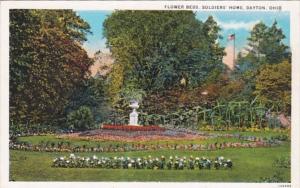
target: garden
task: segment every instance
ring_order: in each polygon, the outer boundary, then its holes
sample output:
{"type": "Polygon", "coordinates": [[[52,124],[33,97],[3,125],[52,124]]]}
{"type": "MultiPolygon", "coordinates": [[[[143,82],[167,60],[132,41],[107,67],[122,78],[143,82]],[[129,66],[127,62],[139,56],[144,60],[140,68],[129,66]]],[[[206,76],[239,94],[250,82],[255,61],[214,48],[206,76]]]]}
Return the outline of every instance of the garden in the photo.
{"type": "Polygon", "coordinates": [[[222,39],[222,29],[211,15],[204,21],[199,20],[192,11],[115,11],[107,16],[101,24],[103,37],[107,40],[106,47],[110,51],[109,56],[100,50],[90,57],[83,45],[91,34],[91,25],[78,12],[71,10],[26,10],[18,9],[10,11],[10,68],[9,181],[50,181],[161,182],[291,182],[291,53],[288,45],[283,42],[285,35],[276,21],[269,25],[262,22],[257,23],[248,34],[247,44],[249,48],[246,55],[239,53],[234,61],[235,67],[231,70],[222,60],[226,55],[224,47],[217,41],[222,39]],[[91,74],[92,67],[100,61],[101,66],[95,75],[91,74]],[[111,65],[103,65],[106,56],[114,60],[111,65]]]}

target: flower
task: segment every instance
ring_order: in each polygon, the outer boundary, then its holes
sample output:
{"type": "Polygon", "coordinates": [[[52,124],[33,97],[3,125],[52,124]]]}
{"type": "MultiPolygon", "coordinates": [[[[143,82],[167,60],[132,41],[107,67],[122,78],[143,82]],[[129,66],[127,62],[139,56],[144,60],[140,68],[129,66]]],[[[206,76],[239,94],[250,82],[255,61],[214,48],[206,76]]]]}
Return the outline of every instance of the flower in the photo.
{"type": "MultiPolygon", "coordinates": [[[[195,169],[195,165],[201,169],[210,169],[212,163],[216,169],[225,169],[232,168],[232,163],[230,159],[225,160],[224,157],[218,157],[212,162],[204,157],[201,158],[201,162],[199,157],[195,157],[195,161],[192,159],[188,159],[188,164],[185,158],[187,157],[180,157],[176,156],[175,164],[172,160],[168,160],[164,166],[164,156],[159,157],[155,157],[148,159],[147,158],[143,160],[139,157],[131,159],[128,157],[100,157],[100,160],[90,160],[96,158],[96,156],[90,157],[78,157],[80,156],[75,157],[75,155],[70,155],[70,158],[62,157],[54,158],[52,167],[81,167],[89,168],[93,167],[104,168],[129,168],[131,167],[141,169],[145,168],[150,169],[162,169],[166,168],[171,169],[179,169],[181,170],[185,168],[191,169],[195,169]],[[125,164],[123,160],[121,164],[121,159],[128,159],[125,164]],[[110,165],[100,165],[106,163],[110,165]],[[219,160],[223,158],[225,161],[219,160]],[[118,161],[111,161],[115,159],[118,161]],[[71,160],[71,158],[75,158],[71,160]]],[[[173,159],[173,157],[171,156],[168,158],[173,159]]],[[[194,156],[189,156],[192,158],[194,156]]]]}

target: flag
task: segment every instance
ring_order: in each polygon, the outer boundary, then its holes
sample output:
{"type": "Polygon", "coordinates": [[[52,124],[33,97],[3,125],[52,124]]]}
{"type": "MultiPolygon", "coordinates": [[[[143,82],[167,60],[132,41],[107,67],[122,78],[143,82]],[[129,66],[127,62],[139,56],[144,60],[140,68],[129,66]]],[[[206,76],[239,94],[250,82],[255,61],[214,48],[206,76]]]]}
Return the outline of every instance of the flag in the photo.
{"type": "Polygon", "coordinates": [[[235,40],[235,34],[230,34],[227,39],[228,41],[235,40]]]}

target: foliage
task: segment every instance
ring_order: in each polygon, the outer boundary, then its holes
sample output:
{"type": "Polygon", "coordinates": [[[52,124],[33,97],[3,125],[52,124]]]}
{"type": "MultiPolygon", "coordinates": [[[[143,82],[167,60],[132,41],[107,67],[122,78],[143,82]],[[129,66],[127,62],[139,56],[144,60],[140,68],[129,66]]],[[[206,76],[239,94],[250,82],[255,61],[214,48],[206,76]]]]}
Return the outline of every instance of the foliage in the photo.
{"type": "Polygon", "coordinates": [[[220,100],[224,101],[239,100],[245,100],[245,96],[243,92],[244,91],[247,84],[242,80],[238,79],[236,80],[232,80],[228,83],[224,85],[220,88],[219,99],[220,100]]]}
{"type": "Polygon", "coordinates": [[[263,124],[267,122],[267,118],[264,114],[267,112],[267,108],[262,104],[257,101],[255,98],[252,102],[244,101],[240,101],[218,102],[214,105],[209,108],[197,106],[190,108],[180,108],[174,112],[169,112],[166,114],[140,114],[140,119],[143,124],[159,124],[163,125],[170,124],[176,126],[182,127],[197,128],[199,124],[201,126],[206,125],[210,125],[217,128],[226,127],[227,129],[230,127],[250,127],[254,125],[258,125],[262,129],[263,124]]]}
{"type": "Polygon", "coordinates": [[[67,117],[67,124],[69,127],[69,129],[79,131],[83,131],[85,130],[94,128],[94,121],[92,113],[90,109],[91,108],[85,107],[87,106],[82,106],[77,110],[70,112],[67,117]]]}
{"type": "Polygon", "coordinates": [[[125,88],[124,86],[120,92],[121,99],[122,99],[127,103],[132,102],[130,101],[135,101],[142,102],[143,97],[146,95],[145,91],[142,89],[138,89],[134,87],[136,86],[132,83],[128,84],[127,84],[125,88]]]}
{"type": "MultiPolygon", "coordinates": [[[[229,84],[224,86],[225,91],[229,88],[234,86],[237,83],[241,83],[242,88],[236,88],[239,90],[231,96],[231,99],[239,99],[243,98],[248,101],[253,100],[256,96],[263,105],[272,110],[277,112],[281,111],[290,114],[290,99],[291,95],[290,78],[290,58],[291,54],[288,47],[282,42],[285,37],[282,29],[278,28],[277,22],[275,21],[270,27],[261,22],[255,25],[250,33],[250,37],[248,39],[248,47],[247,49],[248,53],[244,55],[239,54],[236,67],[231,77],[229,84]]],[[[220,98],[222,99],[227,97],[226,94],[220,98]]]]}
{"type": "Polygon", "coordinates": [[[284,180],[281,174],[281,172],[277,171],[275,174],[270,177],[261,177],[259,181],[259,182],[272,183],[277,183],[284,182],[284,180]]]}
{"type": "Polygon", "coordinates": [[[103,78],[99,77],[100,78],[94,77],[89,77],[88,79],[84,81],[82,85],[77,89],[76,93],[75,93],[71,96],[70,101],[66,107],[65,111],[68,113],[81,107],[81,106],[85,106],[90,108],[94,117],[96,122],[99,123],[104,121],[109,118],[109,114],[110,114],[112,110],[108,103],[108,99],[106,91],[106,82],[103,78]]]}
{"type": "Polygon", "coordinates": [[[196,19],[194,13],[190,11],[116,11],[104,21],[104,34],[107,39],[107,45],[111,50],[116,62],[108,79],[111,82],[109,90],[114,102],[119,100],[118,93],[132,83],[135,89],[140,89],[148,93],[155,92],[159,92],[163,90],[180,87],[194,87],[205,83],[208,79],[213,80],[223,69],[222,62],[222,58],[224,54],[223,50],[216,41],[219,37],[220,28],[211,16],[204,24],[196,19]]]}
{"type": "Polygon", "coordinates": [[[271,108],[277,108],[273,105],[277,105],[281,110],[290,114],[291,106],[291,64],[286,61],[278,64],[272,65],[266,65],[261,68],[258,75],[256,79],[256,89],[254,93],[258,95],[258,99],[264,104],[271,108]]]}
{"type": "Polygon", "coordinates": [[[282,29],[278,28],[277,25],[277,21],[273,21],[275,22],[270,27],[266,26],[263,22],[261,22],[255,25],[250,33],[250,37],[248,39],[250,48],[248,49],[250,53],[255,55],[258,60],[258,63],[261,59],[265,59],[265,61],[269,63],[274,64],[282,62],[282,60],[286,59],[289,55],[287,51],[285,51],[289,48],[285,45],[284,45],[282,41],[285,37],[283,33],[282,29]]]}
{"type": "Polygon", "coordinates": [[[76,89],[87,77],[88,69],[92,62],[80,45],[85,39],[85,34],[89,32],[89,25],[70,10],[10,10],[10,82],[10,118],[13,123],[28,124],[52,124],[60,122],[65,118],[64,109],[69,100],[70,96],[74,93],[76,89]]]}
{"type": "Polygon", "coordinates": [[[9,136],[11,140],[13,140],[20,136],[25,136],[34,135],[45,134],[54,133],[56,130],[56,128],[52,126],[50,126],[46,124],[17,124],[11,123],[9,127],[9,136]]]}
{"type": "Polygon", "coordinates": [[[288,157],[282,157],[278,158],[273,162],[273,166],[279,168],[291,168],[291,158],[290,156],[288,157]]]}

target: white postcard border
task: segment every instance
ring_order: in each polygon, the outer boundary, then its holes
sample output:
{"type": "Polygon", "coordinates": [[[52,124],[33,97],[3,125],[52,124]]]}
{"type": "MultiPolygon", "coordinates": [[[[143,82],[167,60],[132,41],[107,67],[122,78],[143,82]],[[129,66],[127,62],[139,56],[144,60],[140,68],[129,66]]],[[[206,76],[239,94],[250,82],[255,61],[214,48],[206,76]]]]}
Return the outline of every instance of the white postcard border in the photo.
{"type": "MultiPolygon", "coordinates": [[[[300,155],[299,151],[300,143],[300,75],[300,66],[300,2],[296,1],[201,1],[112,1],[91,1],[87,2],[81,1],[11,1],[7,2],[1,2],[1,10],[0,14],[1,22],[1,34],[0,53],[1,57],[0,70],[0,120],[0,136],[0,155],[1,159],[0,164],[1,169],[0,174],[0,187],[73,187],[75,188],[85,186],[92,188],[97,187],[140,187],[149,188],[155,186],[161,187],[168,186],[177,187],[188,186],[191,188],[202,186],[200,187],[242,187],[246,188],[251,187],[285,187],[291,185],[294,187],[300,187],[300,155]],[[290,11],[290,27],[291,37],[290,44],[292,52],[292,148],[291,153],[292,161],[291,169],[292,171],[291,184],[257,183],[169,183],[155,182],[151,183],[135,182],[91,182],[87,183],[79,182],[9,182],[9,165],[8,134],[9,130],[8,126],[9,108],[9,58],[9,33],[8,29],[9,23],[9,9],[63,9],[86,10],[107,10],[124,9],[147,10],[172,10],[164,5],[176,5],[198,5],[217,6],[239,5],[243,6],[248,5],[267,6],[281,6],[283,11],[290,11]]],[[[205,10],[208,11],[229,11],[227,10],[205,10]]],[[[186,10],[196,10],[194,9],[183,9],[186,10]]],[[[254,10],[257,11],[266,11],[264,10],[254,10]]],[[[235,12],[240,10],[231,10],[235,12]]]]}

